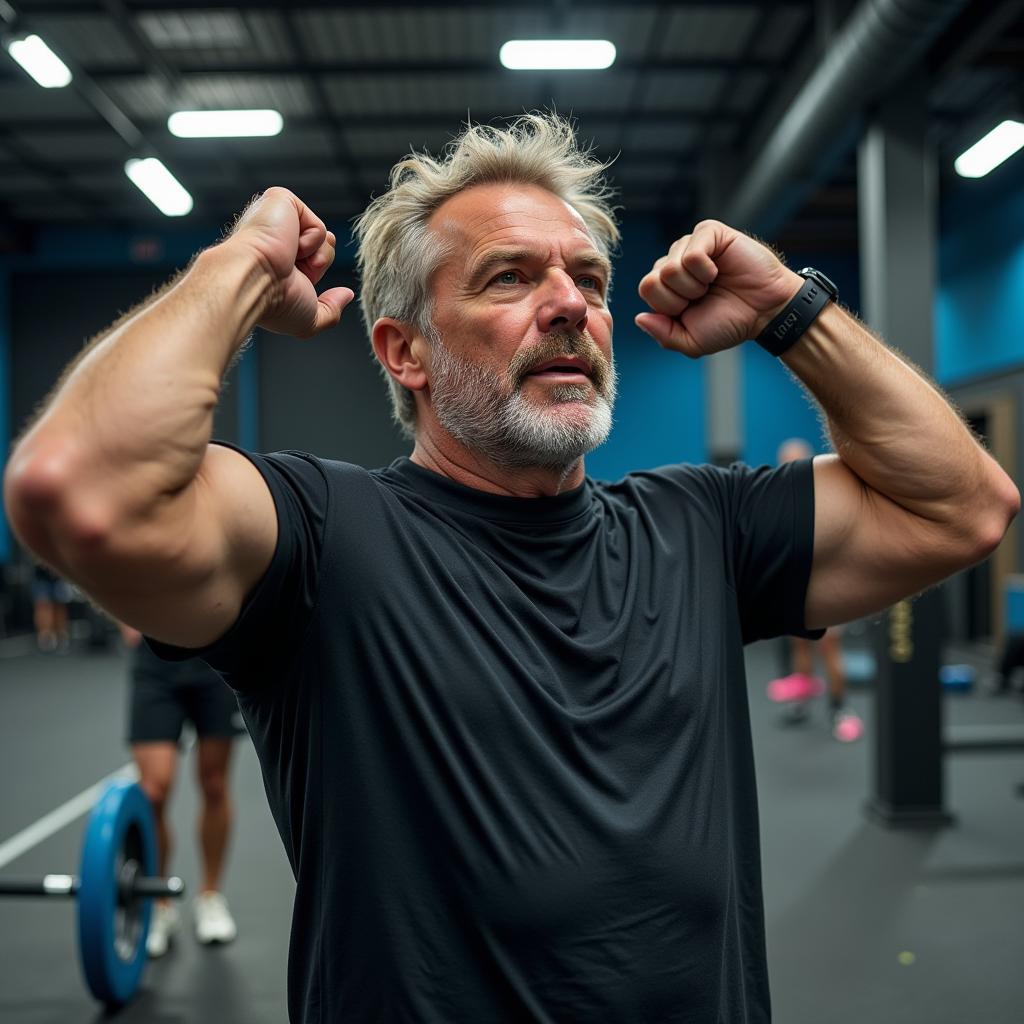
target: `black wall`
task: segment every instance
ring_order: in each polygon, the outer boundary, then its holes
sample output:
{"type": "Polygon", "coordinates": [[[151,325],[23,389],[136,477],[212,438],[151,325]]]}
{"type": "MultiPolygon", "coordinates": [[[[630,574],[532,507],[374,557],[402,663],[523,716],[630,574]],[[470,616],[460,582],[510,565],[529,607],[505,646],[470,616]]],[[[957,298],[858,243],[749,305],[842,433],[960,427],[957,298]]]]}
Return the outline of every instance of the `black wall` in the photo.
{"type": "MultiPolygon", "coordinates": [[[[11,284],[11,438],[18,436],[37,407],[50,391],[64,368],[78,353],[86,341],[143,300],[170,276],[171,270],[137,269],[55,271],[13,274],[11,284]]],[[[230,385],[225,392],[215,420],[215,435],[230,440],[237,440],[236,388],[230,385]]]]}

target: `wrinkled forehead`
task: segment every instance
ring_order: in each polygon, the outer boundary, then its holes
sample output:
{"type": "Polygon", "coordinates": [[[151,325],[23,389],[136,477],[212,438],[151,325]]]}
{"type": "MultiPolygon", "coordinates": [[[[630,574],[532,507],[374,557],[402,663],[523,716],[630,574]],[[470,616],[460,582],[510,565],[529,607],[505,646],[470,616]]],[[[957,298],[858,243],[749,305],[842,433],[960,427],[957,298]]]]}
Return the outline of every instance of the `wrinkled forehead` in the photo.
{"type": "Polygon", "coordinates": [[[445,201],[431,216],[427,224],[443,248],[444,255],[437,268],[458,272],[471,266],[489,249],[521,247],[560,248],[570,251],[591,250],[603,255],[601,247],[589,230],[582,216],[566,201],[540,186],[517,184],[485,184],[470,187],[445,201]]]}

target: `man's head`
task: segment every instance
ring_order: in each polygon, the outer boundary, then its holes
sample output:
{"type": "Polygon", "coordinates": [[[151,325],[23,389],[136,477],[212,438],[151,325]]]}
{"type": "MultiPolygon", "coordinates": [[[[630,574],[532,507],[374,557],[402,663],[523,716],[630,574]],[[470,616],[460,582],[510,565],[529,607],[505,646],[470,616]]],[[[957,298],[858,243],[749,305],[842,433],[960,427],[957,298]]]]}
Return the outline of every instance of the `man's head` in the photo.
{"type": "Polygon", "coordinates": [[[561,464],[574,446],[580,455],[606,436],[615,385],[610,353],[611,320],[607,310],[611,252],[619,239],[601,165],[577,146],[570,124],[552,115],[527,115],[506,129],[470,126],[449,146],[442,160],[414,154],[393,168],[390,189],[373,201],[357,222],[363,315],[390,383],[395,417],[409,436],[417,427],[416,391],[422,392],[441,427],[458,440],[508,464],[518,452],[525,464],[561,464]],[[399,369],[389,342],[400,329],[416,372],[399,369]],[[543,362],[561,357],[568,373],[536,372],[543,362]]]}
{"type": "Polygon", "coordinates": [[[777,453],[777,460],[780,465],[788,462],[812,458],[813,450],[808,442],[801,438],[790,438],[781,444],[777,453]]]}

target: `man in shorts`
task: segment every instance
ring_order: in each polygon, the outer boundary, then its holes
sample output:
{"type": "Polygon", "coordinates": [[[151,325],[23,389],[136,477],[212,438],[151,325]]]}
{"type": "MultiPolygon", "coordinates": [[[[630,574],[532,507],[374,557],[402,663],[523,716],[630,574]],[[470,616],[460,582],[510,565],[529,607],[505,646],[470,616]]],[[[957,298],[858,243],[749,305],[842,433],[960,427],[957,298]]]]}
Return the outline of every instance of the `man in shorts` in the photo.
{"type": "MultiPolygon", "coordinates": [[[[197,736],[197,773],[202,801],[197,827],[202,863],[202,884],[194,905],[195,934],[200,944],[223,944],[236,937],[236,925],[220,887],[234,815],[227,780],[235,736],[245,731],[234,694],[206,663],[197,658],[171,664],[155,655],[137,631],[122,625],[121,632],[131,654],[128,739],[139,774],[140,784],[152,804],[156,822],[159,874],[167,875],[173,840],[166,812],[177,770],[180,737],[186,720],[192,724],[197,736]]],[[[169,899],[156,902],[147,941],[147,951],[150,957],[164,956],[180,924],[177,909],[169,899]]]]}

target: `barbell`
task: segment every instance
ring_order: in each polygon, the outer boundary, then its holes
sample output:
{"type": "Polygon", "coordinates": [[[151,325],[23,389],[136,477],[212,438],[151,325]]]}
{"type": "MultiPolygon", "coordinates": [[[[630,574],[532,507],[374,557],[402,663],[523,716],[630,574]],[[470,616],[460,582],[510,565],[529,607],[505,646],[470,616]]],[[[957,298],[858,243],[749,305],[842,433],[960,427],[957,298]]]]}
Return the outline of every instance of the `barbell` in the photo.
{"type": "Polygon", "coordinates": [[[31,897],[70,897],[78,900],[78,934],[80,961],[86,982],[94,997],[113,1008],[129,1002],[137,991],[146,959],[146,941],[150,924],[153,897],[182,897],[185,886],[179,877],[156,877],[157,855],[154,816],[149,802],[139,784],[123,778],[109,783],[94,806],[85,832],[79,875],[51,875],[29,879],[0,879],[0,896],[31,897]]]}

